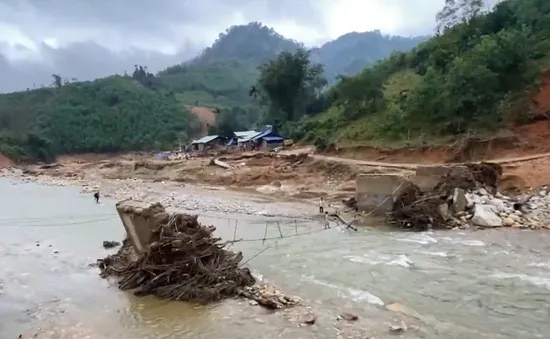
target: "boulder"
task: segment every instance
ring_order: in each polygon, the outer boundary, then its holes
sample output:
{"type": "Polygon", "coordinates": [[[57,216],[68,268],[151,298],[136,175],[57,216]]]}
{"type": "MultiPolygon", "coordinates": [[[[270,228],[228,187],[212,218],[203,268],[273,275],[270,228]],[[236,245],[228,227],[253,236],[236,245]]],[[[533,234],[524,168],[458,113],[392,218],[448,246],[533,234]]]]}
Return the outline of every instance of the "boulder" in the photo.
{"type": "Polygon", "coordinates": [[[493,206],[496,207],[497,211],[502,212],[506,210],[506,207],[504,201],[500,199],[494,198],[493,198],[489,200],[488,203],[493,206]]]}
{"type": "Polygon", "coordinates": [[[459,188],[455,188],[452,198],[453,204],[453,209],[455,213],[463,212],[467,207],[468,205],[468,201],[466,197],[466,194],[464,190],[459,188]]]}
{"type": "Polygon", "coordinates": [[[483,205],[477,204],[474,209],[474,215],[472,221],[475,225],[485,227],[502,227],[502,219],[500,218],[495,210],[495,207],[490,205],[483,205]]]}
{"type": "Polygon", "coordinates": [[[510,227],[514,225],[515,223],[516,222],[512,219],[508,217],[505,217],[502,221],[503,226],[510,227]]]}
{"type": "Polygon", "coordinates": [[[449,211],[449,207],[447,203],[442,203],[444,204],[439,205],[439,211],[441,215],[442,219],[446,221],[450,219],[449,211]]]}

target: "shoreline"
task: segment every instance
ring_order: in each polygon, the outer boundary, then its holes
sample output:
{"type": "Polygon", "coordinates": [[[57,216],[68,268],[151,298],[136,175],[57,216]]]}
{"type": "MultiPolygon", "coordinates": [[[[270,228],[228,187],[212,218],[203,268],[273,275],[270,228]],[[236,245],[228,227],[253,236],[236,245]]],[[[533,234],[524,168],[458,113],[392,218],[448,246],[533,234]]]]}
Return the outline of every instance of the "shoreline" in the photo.
{"type": "MultiPolygon", "coordinates": [[[[79,187],[82,193],[91,193],[99,190],[102,197],[120,201],[130,199],[153,203],[158,202],[169,208],[192,213],[207,213],[232,214],[323,222],[323,217],[318,212],[316,201],[322,196],[329,205],[329,214],[340,214],[346,218],[358,216],[362,226],[386,226],[394,230],[411,231],[405,228],[390,225],[379,217],[371,216],[372,210],[358,215],[347,213],[344,198],[355,197],[356,184],[355,179],[359,173],[396,174],[394,170],[359,167],[317,160],[306,153],[280,155],[257,153],[224,159],[224,166],[217,166],[204,157],[181,161],[160,161],[130,155],[113,159],[84,162],[76,158],[61,159],[61,163],[46,165],[30,165],[0,170],[4,175],[45,185],[79,187]]],[[[550,229],[550,197],[545,186],[530,196],[523,194],[514,198],[498,193],[490,194],[478,184],[477,188],[470,185],[469,189],[461,190],[460,208],[453,202],[456,192],[447,197],[446,206],[439,206],[440,211],[431,211],[427,217],[439,224],[436,229],[470,229],[504,227],[531,229],[550,229]],[[520,199],[532,199],[524,204],[528,210],[516,211],[513,205],[520,199]]],[[[414,212],[405,219],[396,221],[403,223],[416,218],[414,212]]],[[[430,221],[426,230],[432,229],[430,221]]],[[[465,175],[460,181],[468,179],[465,175]]],[[[497,190],[497,186],[488,191],[497,190]]],[[[418,213],[424,213],[421,207],[418,213]]],[[[488,178],[480,178],[480,182],[488,178]]]]}
{"type": "Polygon", "coordinates": [[[136,178],[132,179],[87,178],[75,177],[58,177],[45,174],[35,175],[25,174],[22,168],[0,169],[0,178],[4,177],[10,180],[15,180],[22,183],[31,182],[46,186],[69,187],[79,189],[81,194],[91,194],[99,189],[102,197],[115,201],[130,199],[141,200],[147,202],[159,202],[168,208],[180,210],[190,213],[197,212],[228,213],[264,217],[274,217],[315,221],[317,215],[316,206],[306,201],[298,201],[294,198],[292,202],[282,201],[274,197],[250,190],[236,189],[220,186],[185,184],[168,181],[158,182],[136,178]],[[285,205],[281,207],[273,205],[285,205]],[[308,209],[304,213],[304,207],[308,209]]]}

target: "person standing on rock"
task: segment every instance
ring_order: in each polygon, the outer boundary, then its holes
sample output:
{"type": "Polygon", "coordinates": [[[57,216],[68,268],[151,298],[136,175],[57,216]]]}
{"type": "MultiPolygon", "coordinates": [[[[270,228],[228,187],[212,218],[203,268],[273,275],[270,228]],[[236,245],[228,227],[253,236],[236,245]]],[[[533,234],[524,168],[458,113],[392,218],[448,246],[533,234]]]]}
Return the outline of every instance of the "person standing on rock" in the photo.
{"type": "Polygon", "coordinates": [[[100,196],[99,191],[96,191],[94,194],[94,199],[96,203],[99,203],[99,200],[100,196]]]}
{"type": "Polygon", "coordinates": [[[319,201],[319,213],[322,214],[324,213],[324,208],[325,202],[323,198],[321,197],[319,201]]]}

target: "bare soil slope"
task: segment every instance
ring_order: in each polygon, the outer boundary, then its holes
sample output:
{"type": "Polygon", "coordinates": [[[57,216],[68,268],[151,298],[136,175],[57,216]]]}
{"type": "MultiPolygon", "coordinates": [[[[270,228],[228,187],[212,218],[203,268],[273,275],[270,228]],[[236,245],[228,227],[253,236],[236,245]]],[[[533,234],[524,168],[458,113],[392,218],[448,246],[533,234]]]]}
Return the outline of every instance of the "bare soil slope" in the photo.
{"type": "Polygon", "coordinates": [[[201,123],[201,136],[205,136],[208,135],[208,131],[209,127],[215,124],[216,120],[216,115],[213,109],[205,107],[188,106],[192,113],[198,118],[201,123]]]}
{"type": "Polygon", "coordinates": [[[8,168],[12,166],[13,166],[14,163],[8,158],[4,156],[4,155],[0,153],[0,169],[4,168],[8,168]]]}

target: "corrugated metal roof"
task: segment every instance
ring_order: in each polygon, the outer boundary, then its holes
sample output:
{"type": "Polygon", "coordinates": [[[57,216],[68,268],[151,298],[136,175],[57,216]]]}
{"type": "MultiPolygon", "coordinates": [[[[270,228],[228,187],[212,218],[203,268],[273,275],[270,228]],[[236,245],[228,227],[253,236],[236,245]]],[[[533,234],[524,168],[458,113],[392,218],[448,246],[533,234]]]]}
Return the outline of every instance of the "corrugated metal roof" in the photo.
{"type": "Polygon", "coordinates": [[[279,136],[268,136],[260,138],[264,140],[267,142],[280,142],[284,141],[284,138],[279,136]]]}
{"type": "Polygon", "coordinates": [[[250,131],[244,131],[234,132],[234,133],[239,139],[244,138],[249,138],[257,134],[258,134],[258,132],[253,130],[248,130],[250,131]]]}
{"type": "Polygon", "coordinates": [[[209,135],[211,136],[206,136],[192,142],[191,144],[205,144],[210,142],[218,138],[220,136],[218,135],[209,135]]]}
{"type": "Polygon", "coordinates": [[[252,138],[252,140],[256,140],[269,135],[272,134],[274,134],[271,126],[269,126],[269,127],[256,135],[252,138]]]}

